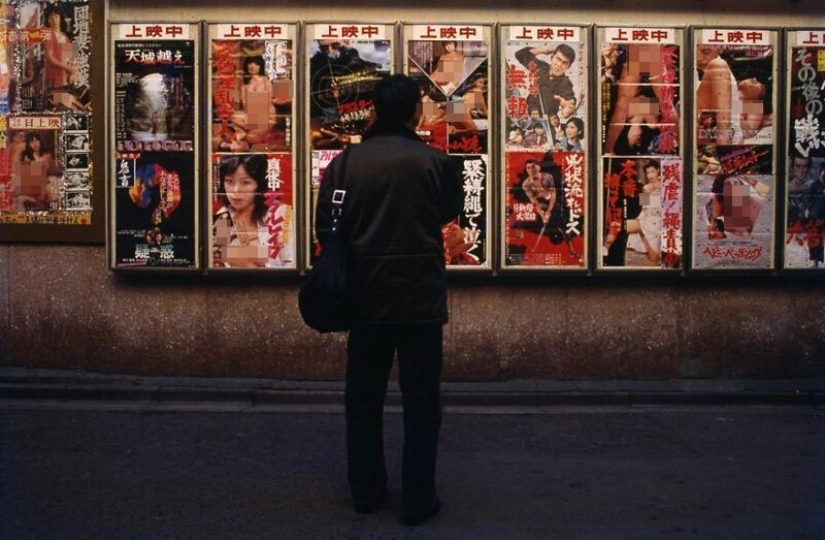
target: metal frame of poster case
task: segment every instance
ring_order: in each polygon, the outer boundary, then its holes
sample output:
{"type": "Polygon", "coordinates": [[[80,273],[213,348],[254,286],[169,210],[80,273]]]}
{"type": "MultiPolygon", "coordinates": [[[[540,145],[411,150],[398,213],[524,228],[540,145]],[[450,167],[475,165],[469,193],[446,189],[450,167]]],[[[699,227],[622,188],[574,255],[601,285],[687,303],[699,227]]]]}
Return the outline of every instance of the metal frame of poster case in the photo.
{"type": "Polygon", "coordinates": [[[778,114],[780,35],[777,29],[761,27],[691,27],[692,69],[692,126],[691,143],[693,176],[691,209],[691,243],[690,272],[734,272],[763,273],[776,271],[776,201],[780,178],[777,165],[779,129],[778,114]],[[699,75],[710,70],[715,79],[721,78],[725,84],[705,86],[699,75]],[[725,100],[723,107],[712,101],[725,100]]]}
{"type": "Polygon", "coordinates": [[[251,23],[211,23],[206,23],[205,71],[208,75],[206,104],[209,104],[205,174],[204,230],[206,270],[211,273],[247,271],[296,272],[298,268],[297,184],[296,126],[297,66],[298,23],[257,22],[251,23]],[[238,195],[248,191],[247,187],[254,187],[254,196],[238,195]]]}
{"type": "Polygon", "coordinates": [[[301,93],[304,99],[303,170],[304,186],[302,190],[305,221],[303,221],[305,256],[302,268],[310,268],[320,252],[314,229],[315,206],[324,171],[333,158],[349,145],[360,143],[372,114],[372,88],[381,78],[394,73],[397,38],[397,28],[394,22],[343,22],[314,21],[303,23],[301,58],[305,63],[301,93]]]}
{"type": "Polygon", "coordinates": [[[0,242],[104,243],[105,233],[105,166],[94,167],[92,149],[100,156],[105,145],[104,125],[105,93],[97,90],[104,88],[105,44],[104,2],[89,0],[62,1],[53,3],[34,1],[10,3],[4,0],[1,6],[0,65],[9,78],[0,92],[0,131],[4,141],[0,150],[0,242]],[[47,29],[47,5],[61,16],[62,37],[72,42],[74,59],[78,68],[72,78],[48,68],[45,49],[53,32],[47,29]],[[26,172],[19,167],[28,139],[41,141],[41,151],[33,153],[52,158],[45,161],[36,155],[30,162],[50,163],[35,174],[32,164],[26,172]],[[22,26],[24,21],[37,21],[37,27],[22,26]]]}
{"type": "Polygon", "coordinates": [[[495,261],[495,236],[494,195],[496,188],[494,171],[495,141],[493,137],[497,108],[490,90],[496,88],[494,28],[493,24],[457,23],[453,24],[401,23],[403,72],[422,84],[422,116],[415,132],[430,146],[446,152],[462,162],[464,198],[463,209],[457,220],[444,226],[445,256],[448,272],[492,272],[495,261]]]}
{"type": "Polygon", "coordinates": [[[601,273],[632,272],[680,275],[685,272],[684,235],[686,187],[684,108],[685,86],[685,32],[683,27],[663,26],[604,26],[596,26],[595,47],[598,79],[593,86],[598,88],[594,138],[597,142],[598,178],[596,194],[597,232],[594,236],[596,271],[601,273]]]}
{"type": "Polygon", "coordinates": [[[500,168],[499,199],[500,233],[499,268],[500,272],[541,271],[588,273],[589,257],[588,243],[590,214],[591,126],[590,66],[592,26],[553,24],[503,24],[499,34],[500,116],[499,127],[500,168]],[[564,71],[564,75],[553,75],[554,68],[564,71]],[[570,138],[565,133],[566,124],[570,124],[570,138]]]}
{"type": "Polygon", "coordinates": [[[825,164],[825,95],[822,89],[825,84],[825,28],[785,29],[785,99],[787,127],[784,138],[784,150],[786,178],[784,195],[785,211],[780,216],[782,224],[781,248],[783,272],[825,272],[823,257],[825,249],[825,177],[821,172],[825,164]]]}
{"type": "Polygon", "coordinates": [[[200,100],[202,85],[200,74],[202,26],[197,22],[116,22],[110,22],[109,93],[111,113],[109,128],[109,222],[108,255],[109,266],[112,271],[157,272],[186,272],[201,271],[201,178],[199,173],[200,135],[200,100]]]}

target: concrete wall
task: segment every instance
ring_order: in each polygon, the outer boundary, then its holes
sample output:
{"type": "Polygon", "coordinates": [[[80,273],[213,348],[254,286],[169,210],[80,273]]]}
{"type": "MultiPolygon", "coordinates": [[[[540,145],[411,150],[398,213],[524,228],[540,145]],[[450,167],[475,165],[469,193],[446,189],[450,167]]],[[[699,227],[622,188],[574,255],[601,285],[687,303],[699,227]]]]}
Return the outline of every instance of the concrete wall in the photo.
{"type": "MultiPolygon", "coordinates": [[[[451,276],[451,322],[445,329],[446,379],[546,378],[561,379],[711,377],[804,377],[825,375],[825,276],[697,276],[660,278],[653,276],[530,276],[451,276]]],[[[319,336],[302,325],[297,309],[297,277],[125,276],[108,272],[104,246],[0,244],[0,365],[146,374],[331,379],[341,378],[344,368],[344,336],[319,336]]],[[[110,0],[109,20],[261,20],[261,7],[266,6],[266,18],[277,20],[425,20],[487,22],[555,21],[560,22],[624,23],[630,19],[668,24],[825,26],[825,9],[820,0],[693,0],[665,5],[658,0],[610,1],[596,0],[495,2],[484,0],[445,3],[426,0],[409,9],[409,4],[390,2],[272,2],[200,0],[179,1],[157,0],[110,0]]]]}
{"type": "MultiPolygon", "coordinates": [[[[568,276],[472,278],[452,276],[450,298],[451,322],[445,327],[446,379],[483,380],[502,378],[542,378],[563,379],[713,377],[805,377],[825,375],[825,291],[822,278],[680,276],[662,280],[646,276],[572,277],[568,276]]],[[[336,379],[342,375],[345,361],[343,335],[320,336],[303,326],[297,310],[297,277],[122,276],[108,273],[103,246],[0,245],[0,365],[145,374],[270,377],[292,379],[336,379]]]]}

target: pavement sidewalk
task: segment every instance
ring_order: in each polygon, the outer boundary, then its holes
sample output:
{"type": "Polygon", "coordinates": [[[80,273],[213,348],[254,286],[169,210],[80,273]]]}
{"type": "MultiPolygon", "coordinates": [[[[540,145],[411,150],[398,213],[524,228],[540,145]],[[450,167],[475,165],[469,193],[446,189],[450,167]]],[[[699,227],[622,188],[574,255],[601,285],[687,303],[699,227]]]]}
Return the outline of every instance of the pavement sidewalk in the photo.
{"type": "MultiPolygon", "coordinates": [[[[471,407],[479,413],[486,407],[541,408],[555,406],[618,406],[637,407],[663,405],[783,405],[825,407],[825,378],[798,379],[678,379],[656,380],[525,380],[466,382],[444,382],[442,386],[444,407],[471,407]]],[[[0,367],[0,400],[11,401],[45,400],[52,401],[139,403],[156,406],[202,403],[219,403],[229,407],[250,408],[271,406],[338,407],[343,405],[344,385],[342,381],[298,381],[250,378],[179,377],[97,373],[81,371],[0,367]]],[[[392,407],[400,404],[400,394],[396,382],[391,382],[386,403],[392,407]]]]}

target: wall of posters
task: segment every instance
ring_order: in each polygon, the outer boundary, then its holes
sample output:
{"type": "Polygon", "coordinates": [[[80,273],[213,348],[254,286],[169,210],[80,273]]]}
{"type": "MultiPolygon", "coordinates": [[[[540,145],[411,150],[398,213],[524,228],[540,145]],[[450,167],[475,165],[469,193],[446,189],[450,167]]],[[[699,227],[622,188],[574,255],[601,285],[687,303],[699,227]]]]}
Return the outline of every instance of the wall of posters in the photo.
{"type": "Polygon", "coordinates": [[[815,269],[825,269],[825,157],[825,91],[825,30],[788,30],[787,35],[787,68],[786,79],[788,102],[788,131],[786,149],[788,168],[785,196],[787,210],[784,221],[784,269],[810,268],[815,269]]]}
{"type": "Polygon", "coordinates": [[[683,263],[683,200],[684,196],[682,110],[682,30],[677,28],[651,27],[598,27],[597,39],[600,85],[599,99],[600,187],[598,204],[600,237],[598,269],[681,270],[683,263]]]}
{"type": "Polygon", "coordinates": [[[324,171],[331,160],[350,144],[358,144],[367,128],[372,112],[372,89],[381,78],[392,73],[393,59],[393,26],[381,24],[318,24],[308,24],[306,29],[307,79],[307,102],[308,116],[307,126],[309,159],[308,174],[309,196],[307,200],[307,227],[310,232],[309,261],[310,265],[321,251],[314,234],[314,210],[324,171]]]}
{"type": "Polygon", "coordinates": [[[92,26],[92,9],[89,1],[0,3],[0,154],[0,222],[4,225],[0,239],[61,240],[60,232],[37,229],[40,236],[11,234],[9,225],[77,225],[89,228],[92,222],[94,192],[92,179],[91,138],[92,83],[91,78],[92,26]]]}
{"type": "Polygon", "coordinates": [[[694,29],[694,152],[695,158],[693,239],[692,268],[697,269],[770,269],[774,267],[774,226],[776,188],[775,147],[776,141],[773,114],[776,102],[776,71],[775,52],[777,32],[763,29],[700,29],[694,29]]]}
{"type": "Polygon", "coordinates": [[[587,132],[591,127],[588,115],[588,28],[573,26],[518,26],[502,26],[502,126],[504,156],[501,187],[503,268],[545,268],[586,269],[586,240],[588,157],[589,148],[587,132]]]}
{"type": "Polygon", "coordinates": [[[285,24],[256,23],[252,24],[209,24],[210,161],[211,173],[208,191],[210,226],[208,230],[208,268],[282,268],[293,269],[297,268],[294,169],[294,106],[295,84],[293,56],[295,42],[294,27],[285,24]]]}
{"type": "Polygon", "coordinates": [[[195,142],[198,125],[196,83],[197,79],[198,27],[190,24],[158,23],[154,24],[113,24],[111,29],[112,89],[113,119],[110,127],[114,157],[112,161],[110,217],[111,222],[110,263],[114,269],[133,268],[174,268],[193,269],[199,266],[198,200],[199,194],[195,142]]]}
{"type": "Polygon", "coordinates": [[[453,156],[461,162],[464,179],[464,208],[458,219],[443,228],[447,266],[467,268],[490,268],[492,264],[490,253],[492,231],[489,133],[491,110],[489,89],[490,73],[489,62],[491,31],[489,26],[475,25],[404,25],[404,59],[405,73],[419,82],[423,112],[416,130],[426,143],[453,156]]]}

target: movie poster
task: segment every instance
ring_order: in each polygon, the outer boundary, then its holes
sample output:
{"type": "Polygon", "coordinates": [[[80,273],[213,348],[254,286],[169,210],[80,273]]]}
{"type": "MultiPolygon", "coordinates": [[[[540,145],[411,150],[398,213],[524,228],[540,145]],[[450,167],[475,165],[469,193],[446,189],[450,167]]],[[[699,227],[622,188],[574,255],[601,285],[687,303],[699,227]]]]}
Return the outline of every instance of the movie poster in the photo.
{"type": "Polygon", "coordinates": [[[799,269],[804,268],[825,270],[825,143],[825,43],[825,30],[787,30],[788,56],[787,60],[788,120],[787,156],[788,168],[786,191],[787,213],[785,217],[784,269],[799,269]]]}
{"type": "Polygon", "coordinates": [[[91,39],[91,15],[88,1],[62,2],[23,2],[12,5],[2,2],[2,35],[0,39],[0,224],[90,225],[92,221],[91,98],[90,73],[91,39]]]}
{"type": "Polygon", "coordinates": [[[683,266],[683,203],[684,191],[682,109],[682,29],[662,27],[606,27],[598,29],[599,103],[600,178],[599,211],[599,269],[646,270],[680,270],[683,266]]]}
{"type": "Polygon", "coordinates": [[[349,144],[359,144],[372,116],[372,90],[379,80],[393,72],[393,26],[385,24],[307,24],[306,33],[307,45],[308,139],[310,171],[308,182],[310,195],[306,198],[309,205],[307,226],[310,230],[309,263],[313,262],[321,252],[314,234],[314,221],[315,203],[326,165],[349,144]]]}
{"type": "Polygon", "coordinates": [[[111,126],[114,150],[112,177],[111,212],[113,230],[111,239],[113,268],[165,268],[194,269],[199,266],[198,221],[198,194],[195,140],[198,125],[195,87],[197,48],[197,27],[186,24],[159,23],[155,24],[117,24],[112,26],[113,98],[113,118],[111,126]]]}
{"type": "Polygon", "coordinates": [[[252,24],[209,24],[210,48],[210,145],[211,181],[209,185],[210,214],[208,269],[296,268],[294,195],[294,112],[293,99],[295,88],[293,56],[294,46],[294,29],[286,24],[256,23],[252,24]]]}
{"type": "Polygon", "coordinates": [[[489,173],[490,85],[489,61],[491,35],[490,26],[480,25],[407,25],[404,29],[404,62],[406,74],[415,79],[419,85],[423,112],[415,131],[427,144],[452,156],[461,163],[463,168],[464,208],[458,219],[444,226],[445,256],[448,266],[466,268],[489,268],[491,264],[490,255],[490,215],[489,210],[491,197],[489,173]]]}
{"type": "Polygon", "coordinates": [[[772,269],[774,265],[774,215],[776,186],[775,149],[776,64],[775,55],[776,31],[761,29],[707,29],[694,29],[694,156],[694,203],[692,268],[720,270],[751,269],[772,269]]]}
{"type": "Polygon", "coordinates": [[[502,186],[503,222],[503,268],[587,269],[585,225],[587,220],[588,137],[586,132],[591,128],[588,116],[588,36],[586,28],[573,26],[519,26],[502,27],[502,90],[504,169],[502,186]]]}

